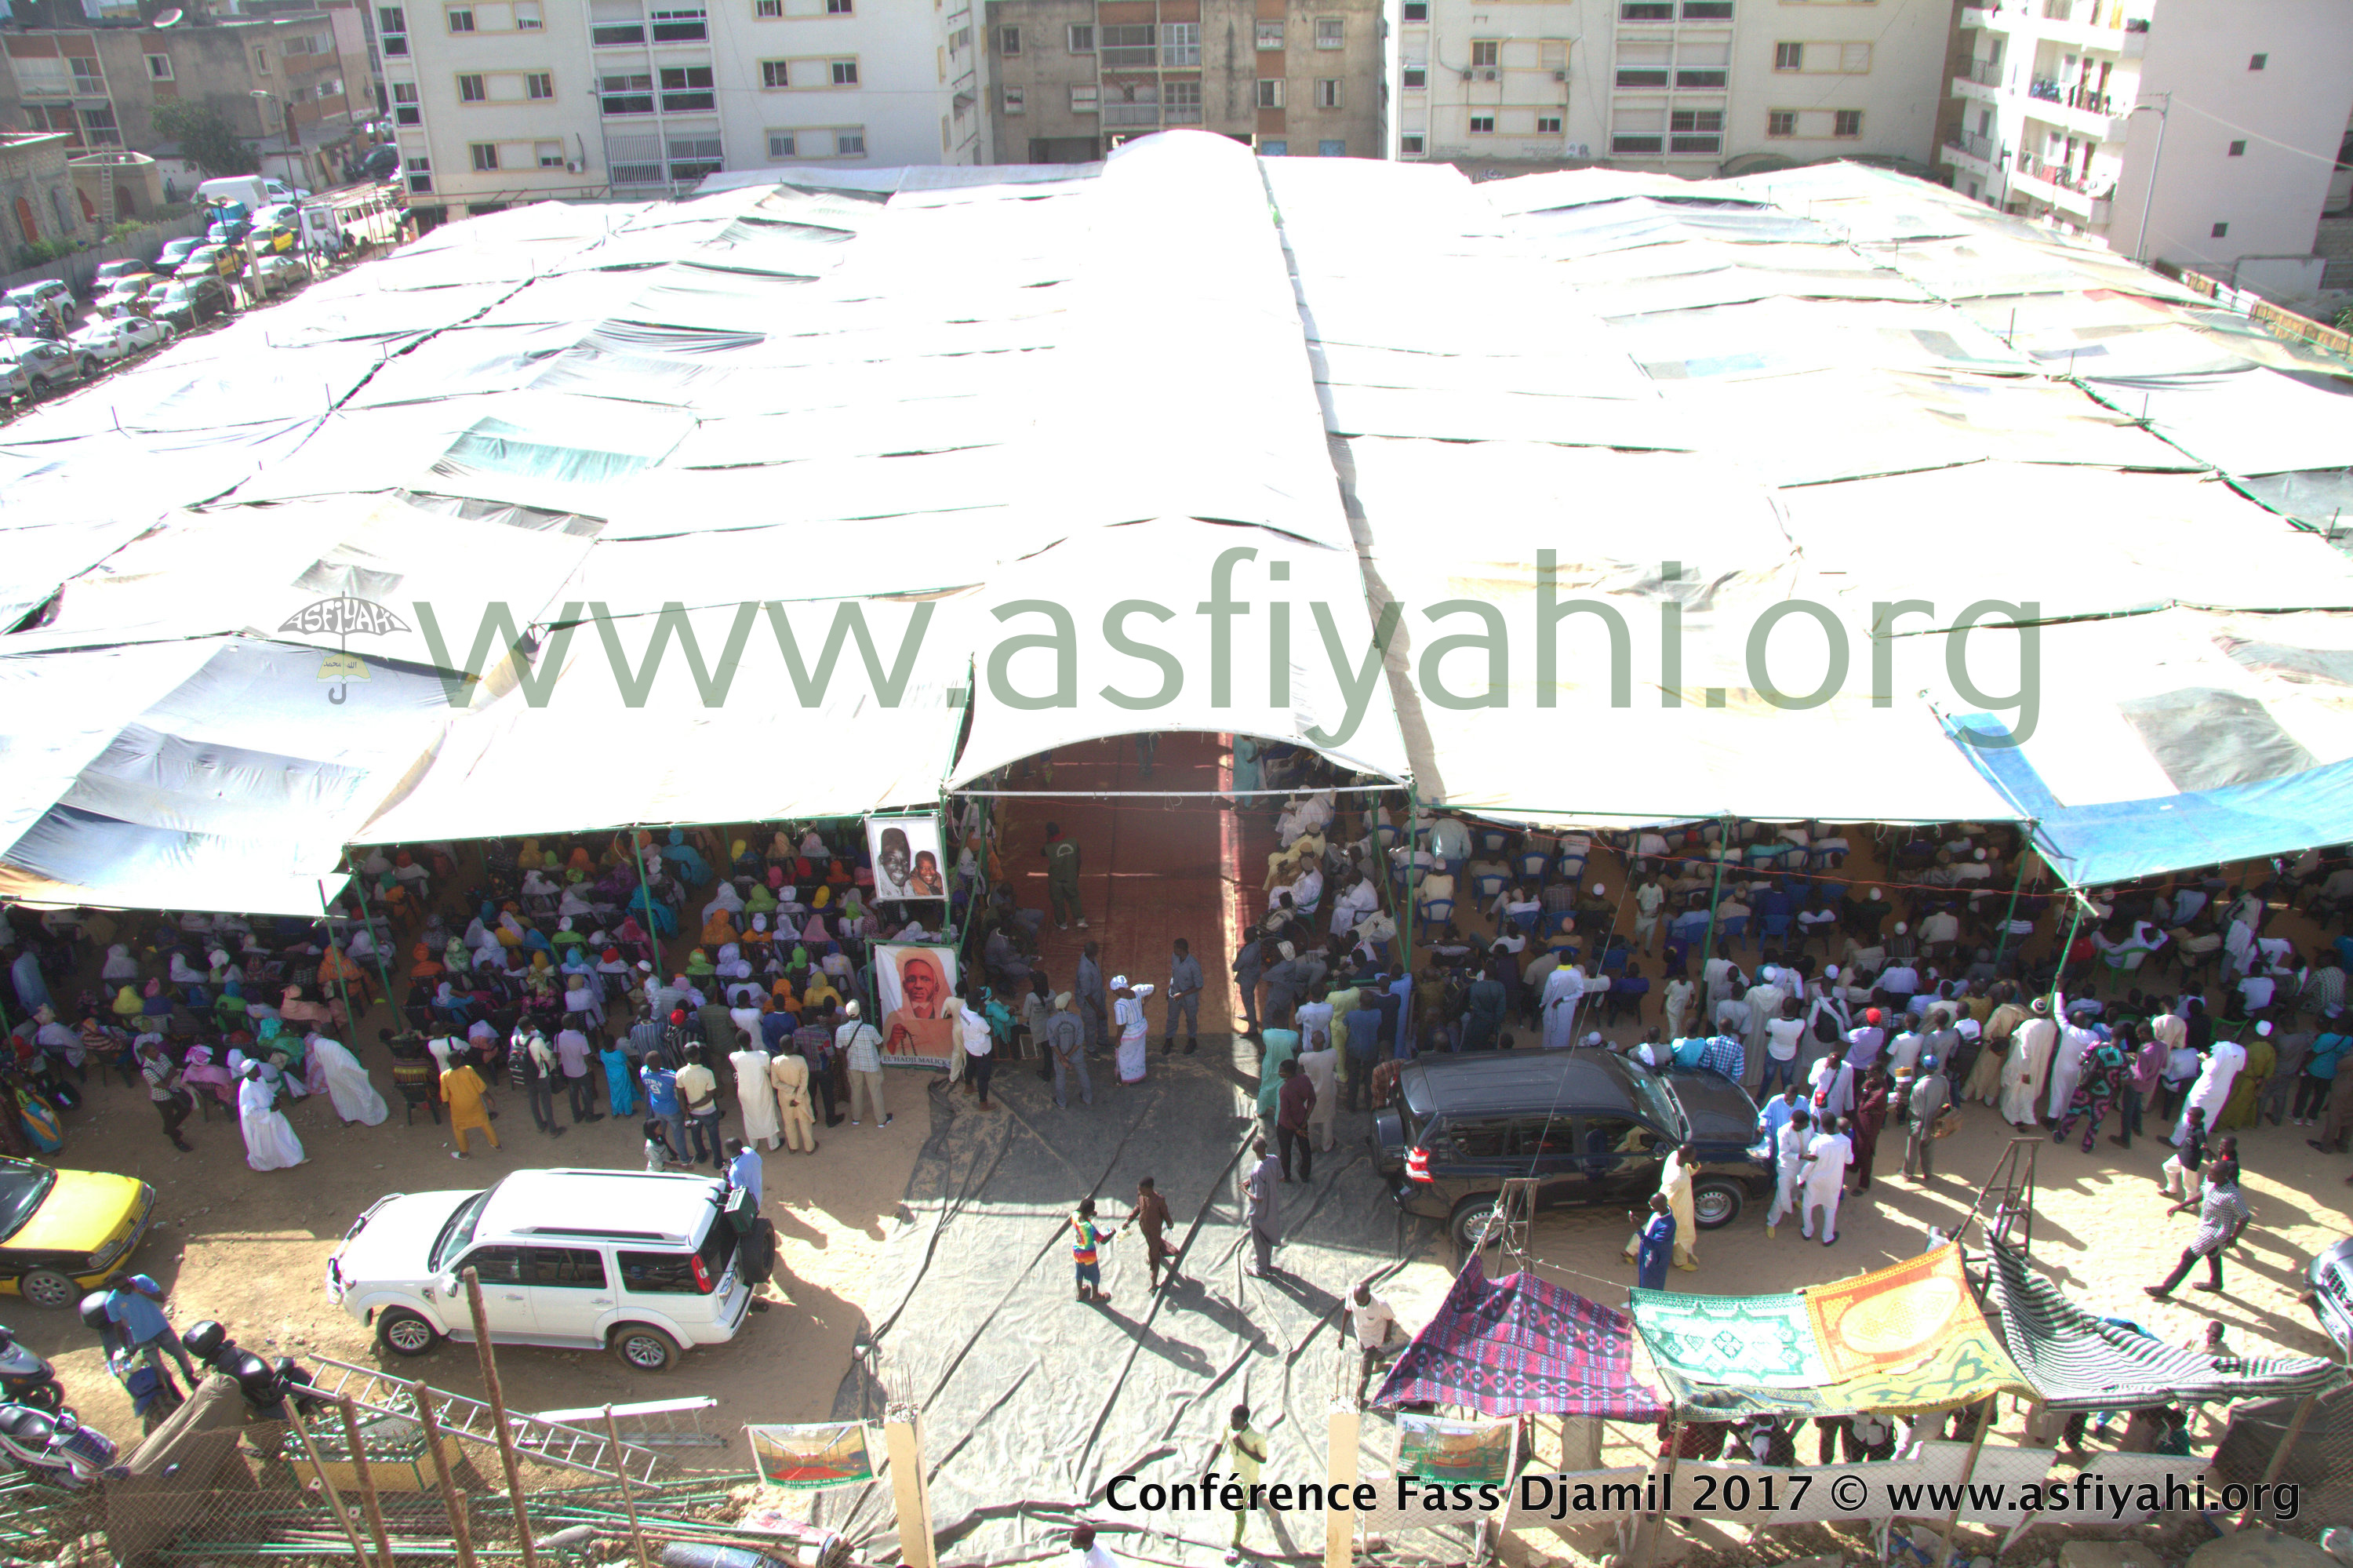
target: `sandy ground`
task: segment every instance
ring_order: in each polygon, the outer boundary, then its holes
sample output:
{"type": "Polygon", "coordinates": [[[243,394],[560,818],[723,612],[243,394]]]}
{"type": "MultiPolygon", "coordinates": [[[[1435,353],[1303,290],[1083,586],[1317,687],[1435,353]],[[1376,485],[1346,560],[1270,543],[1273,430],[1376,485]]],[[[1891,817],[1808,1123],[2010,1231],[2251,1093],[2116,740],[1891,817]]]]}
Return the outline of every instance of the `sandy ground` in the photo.
{"type": "MultiPolygon", "coordinates": [[[[636,1122],[582,1125],[553,1141],[536,1131],[515,1096],[501,1096],[502,1149],[454,1162],[448,1133],[423,1118],[406,1127],[398,1106],[380,1128],[342,1127],[322,1096],[295,1103],[289,1115],[311,1158],[294,1171],[257,1175],[247,1168],[236,1122],[225,1111],[185,1128],[196,1153],[179,1155],[164,1140],[143,1092],[94,1080],[88,1107],[69,1117],[60,1165],[133,1173],[158,1188],[158,1223],[134,1263],[167,1287],[176,1325],[216,1317],[240,1342],[264,1354],[320,1355],[392,1370],[460,1393],[482,1392],[472,1347],[445,1344],[413,1362],[382,1355],[367,1328],[327,1302],[322,1287],[325,1259],[354,1217],[386,1193],[480,1187],[517,1168],[551,1165],[643,1168],[636,1122]]],[[[930,1122],[924,1074],[890,1078],[892,1126],[823,1129],[814,1156],[779,1151],[765,1156],[765,1213],[777,1228],[788,1287],[731,1345],[692,1352],[669,1375],[636,1373],[607,1354],[511,1346],[498,1359],[510,1405],[529,1411],[710,1393],[721,1402],[709,1419],[715,1429],[826,1418],[871,1304],[865,1294],[930,1122]]],[[[136,1435],[138,1424],[79,1319],[0,1297],[0,1319],[56,1364],[72,1405],[118,1439],[136,1435]]],[[[679,1450],[682,1467],[745,1469],[749,1462],[738,1435],[728,1450],[679,1450]]],[[[363,1052],[383,1093],[389,1087],[380,1046],[363,1052]]],[[[369,1042],[385,1020],[380,1008],[356,1033],[369,1042]]]]}

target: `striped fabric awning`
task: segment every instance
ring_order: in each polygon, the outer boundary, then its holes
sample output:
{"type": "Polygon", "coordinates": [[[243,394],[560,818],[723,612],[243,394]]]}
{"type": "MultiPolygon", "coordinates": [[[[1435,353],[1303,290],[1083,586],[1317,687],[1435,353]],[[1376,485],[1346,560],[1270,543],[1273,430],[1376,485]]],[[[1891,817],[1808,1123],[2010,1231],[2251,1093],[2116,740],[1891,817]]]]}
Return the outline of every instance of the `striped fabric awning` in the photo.
{"type": "Polygon", "coordinates": [[[2327,1358],[2210,1356],[2202,1351],[2176,1347],[2094,1316],[2071,1302],[2015,1249],[1996,1242],[1990,1282],[2003,1340],[2011,1358],[2050,1407],[2058,1410],[2116,1410],[2323,1392],[2346,1381],[2344,1369],[2327,1358]]]}

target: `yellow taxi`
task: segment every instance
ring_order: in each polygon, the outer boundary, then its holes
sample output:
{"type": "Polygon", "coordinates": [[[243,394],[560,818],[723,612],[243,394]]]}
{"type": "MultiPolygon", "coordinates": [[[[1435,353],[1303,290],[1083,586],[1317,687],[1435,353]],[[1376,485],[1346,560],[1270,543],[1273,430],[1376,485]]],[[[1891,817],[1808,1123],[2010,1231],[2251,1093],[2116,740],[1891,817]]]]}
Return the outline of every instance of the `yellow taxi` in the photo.
{"type": "Polygon", "coordinates": [[[0,1158],[0,1291],[12,1291],[39,1308],[73,1308],[84,1293],[105,1284],[127,1266],[151,1224],[157,1193],[148,1182],[119,1174],[56,1169],[35,1161],[0,1158]]]}

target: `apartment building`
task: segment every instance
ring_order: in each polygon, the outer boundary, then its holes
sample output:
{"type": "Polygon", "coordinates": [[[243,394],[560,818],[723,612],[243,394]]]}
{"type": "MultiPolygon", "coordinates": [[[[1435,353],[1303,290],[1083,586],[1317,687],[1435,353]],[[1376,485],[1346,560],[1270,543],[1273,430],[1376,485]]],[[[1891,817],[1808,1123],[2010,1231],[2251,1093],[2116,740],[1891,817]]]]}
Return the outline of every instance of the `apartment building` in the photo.
{"type": "Polygon", "coordinates": [[[2101,238],[2120,253],[2189,265],[2254,285],[2297,291],[2320,286],[2323,214],[2335,205],[2329,186],[2353,111],[2353,6],[2338,0],[1990,0],[1961,9],[1962,41],[1951,86],[1961,113],[1936,153],[1958,189],[1992,206],[2101,238]]]}
{"type": "MultiPolygon", "coordinates": [[[[251,19],[186,20],[167,27],[119,25],[58,29],[10,29],[0,39],[7,68],[0,76],[0,124],[61,133],[72,154],[119,149],[154,154],[170,143],[153,122],[162,103],[195,101],[211,104],[236,132],[260,147],[268,171],[319,190],[339,179],[343,154],[375,108],[358,12],[348,7],[251,19]]],[[[164,162],[183,185],[195,172],[173,158],[164,162]]]]}
{"type": "Polygon", "coordinates": [[[997,162],[1059,163],[1092,161],[1127,138],[1173,127],[1195,127],[1232,136],[1270,155],[1381,156],[1387,144],[1383,19],[1377,0],[989,0],[987,15],[993,89],[989,107],[997,162]]]}
{"type": "Polygon", "coordinates": [[[469,211],[550,197],[648,196],[687,191],[710,173],[818,164],[878,166],[988,161],[981,59],[970,0],[438,0],[375,8],[375,33],[414,206],[469,211]]]}
{"type": "Polygon", "coordinates": [[[1478,161],[1484,166],[1592,160],[1697,177],[1862,154],[1929,164],[1950,35],[1949,8],[1897,0],[1390,0],[1397,44],[1389,68],[1396,109],[1391,156],[1478,161]]]}

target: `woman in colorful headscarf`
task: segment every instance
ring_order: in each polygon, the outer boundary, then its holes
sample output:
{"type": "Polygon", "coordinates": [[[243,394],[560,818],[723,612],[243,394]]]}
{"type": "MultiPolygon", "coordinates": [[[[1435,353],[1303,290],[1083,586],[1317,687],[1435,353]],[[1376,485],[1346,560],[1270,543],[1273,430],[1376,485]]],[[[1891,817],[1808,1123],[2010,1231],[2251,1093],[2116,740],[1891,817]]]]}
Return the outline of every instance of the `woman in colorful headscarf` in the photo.
{"type": "Polygon", "coordinates": [[[675,867],[680,877],[690,886],[697,886],[712,879],[715,874],[709,863],[698,850],[689,843],[684,830],[672,829],[668,835],[668,842],[660,852],[666,862],[675,867]]]}
{"type": "Polygon", "coordinates": [[[524,946],[526,928],[520,917],[520,906],[511,900],[503,906],[497,915],[494,934],[500,946],[511,949],[524,946]]]}
{"type": "Polygon", "coordinates": [[[143,989],[142,1015],[148,1019],[159,1021],[168,1016],[173,1009],[173,1000],[164,993],[161,980],[149,980],[143,989]]]}
{"type": "Polygon", "coordinates": [[[135,983],[139,979],[140,968],[136,960],[131,957],[131,949],[127,944],[118,943],[110,946],[101,970],[101,979],[110,986],[135,983]]]}
{"type": "Polygon", "coordinates": [[[567,875],[573,875],[575,880],[585,880],[595,875],[596,866],[585,843],[574,847],[565,862],[567,875]]]}
{"type": "Polygon", "coordinates": [[[738,941],[738,934],[732,911],[721,908],[708,914],[702,929],[701,941],[703,947],[713,949],[738,941]]]}
{"type": "Polygon", "coordinates": [[[767,883],[755,877],[750,891],[744,897],[744,914],[757,915],[774,912],[777,906],[777,897],[767,883]]]}
{"type": "Polygon", "coordinates": [[[770,988],[770,993],[778,1010],[798,1013],[802,1006],[797,989],[794,975],[787,971],[776,979],[770,988]]]}
{"type": "Polygon", "coordinates": [[[133,1027],[143,1012],[142,1003],[135,987],[126,984],[119,988],[110,1010],[125,1027],[133,1027]]]}
{"type": "Polygon", "coordinates": [[[436,957],[431,948],[424,942],[418,942],[412,948],[412,962],[409,971],[409,978],[416,980],[430,981],[448,972],[448,966],[436,957]]]}
{"type": "Polygon", "coordinates": [[[836,858],[830,861],[824,880],[830,885],[838,887],[847,887],[855,880],[842,860],[836,858]]]}
{"type": "Polygon", "coordinates": [[[565,917],[583,917],[594,916],[595,903],[588,885],[585,883],[575,883],[565,885],[557,904],[557,915],[565,917]]]}
{"type": "Polygon", "coordinates": [[[224,983],[220,996],[216,1000],[214,1011],[216,1023],[224,1033],[243,1027],[248,1016],[248,1008],[242,991],[242,983],[235,979],[224,983]]]}
{"type": "Polygon", "coordinates": [[[445,972],[453,975],[463,975],[472,968],[472,954],[461,938],[453,937],[448,939],[443,952],[445,972]]]}
{"type": "Polygon", "coordinates": [[[709,978],[715,973],[715,968],[703,948],[698,947],[691,950],[684,969],[686,976],[691,980],[700,980],[709,978]]]}
{"type": "Polygon", "coordinates": [[[586,945],[586,938],[575,928],[574,918],[569,916],[559,916],[557,930],[551,939],[553,947],[558,949],[576,949],[586,945]]]}
{"type": "Polygon", "coordinates": [[[636,1106],[636,1088],[629,1061],[618,1041],[607,1041],[596,1054],[607,1079],[609,1113],[617,1119],[625,1119],[633,1116],[636,1106]]]}

